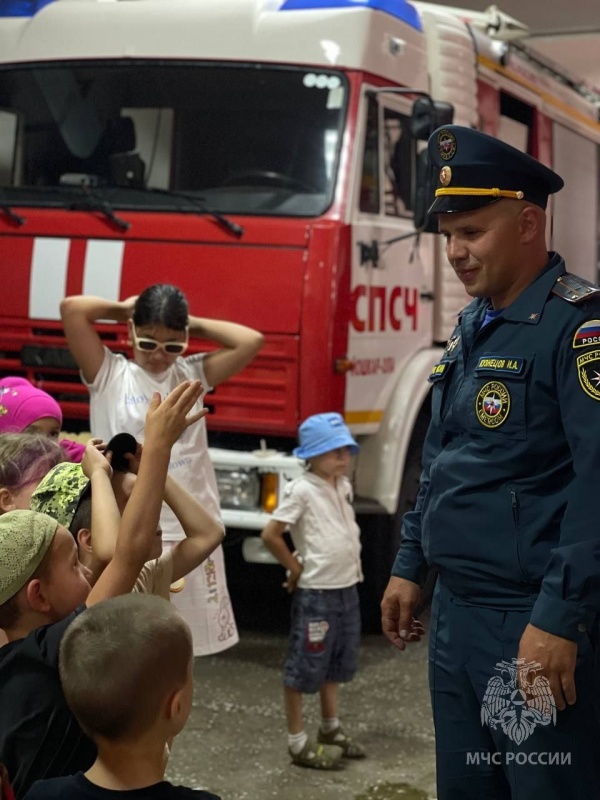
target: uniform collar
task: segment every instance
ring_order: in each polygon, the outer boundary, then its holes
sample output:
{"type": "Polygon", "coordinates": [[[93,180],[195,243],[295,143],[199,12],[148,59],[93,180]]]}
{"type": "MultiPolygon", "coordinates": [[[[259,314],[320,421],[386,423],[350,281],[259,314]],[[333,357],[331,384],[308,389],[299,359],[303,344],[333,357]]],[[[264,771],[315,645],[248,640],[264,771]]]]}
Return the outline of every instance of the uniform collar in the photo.
{"type": "Polygon", "coordinates": [[[565,262],[558,253],[550,253],[548,262],[535,279],[504,312],[502,316],[505,320],[533,324],[538,324],[549,295],[558,277],[565,272],[565,262]]]}
{"type": "MultiPolygon", "coordinates": [[[[503,319],[531,324],[537,324],[540,320],[543,308],[556,281],[566,270],[564,261],[559,254],[552,252],[549,256],[549,261],[535,279],[500,316],[503,319]]],[[[478,330],[484,319],[486,312],[490,307],[490,302],[488,298],[475,298],[459,313],[458,324],[465,318],[465,323],[478,330]]]]}
{"type": "Polygon", "coordinates": [[[334,491],[338,489],[341,484],[341,479],[338,479],[335,486],[333,486],[327,481],[309,470],[305,471],[305,477],[312,483],[318,486],[325,486],[329,487],[334,490],[334,491]]]}

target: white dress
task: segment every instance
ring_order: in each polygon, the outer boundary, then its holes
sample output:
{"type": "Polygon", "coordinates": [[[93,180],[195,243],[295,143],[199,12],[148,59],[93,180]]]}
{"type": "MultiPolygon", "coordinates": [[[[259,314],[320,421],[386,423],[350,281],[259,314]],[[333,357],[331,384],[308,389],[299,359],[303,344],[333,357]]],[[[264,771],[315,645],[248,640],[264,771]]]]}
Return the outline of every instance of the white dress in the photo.
{"type": "MultiPolygon", "coordinates": [[[[159,392],[163,398],[182,381],[198,379],[209,389],[202,365],[203,353],[177,359],[165,373],[149,374],[134,362],[105,348],[104,361],[93,383],[87,384],[90,394],[90,422],[93,435],[102,437],[106,442],[117,433],[129,432],[141,443],[144,438],[144,425],[148,404],[154,392],[159,392]]],[[[218,547],[202,565],[185,577],[183,589],[171,593],[171,599],[190,626],[193,636],[195,655],[207,655],[219,652],[237,643],[239,638],[228,592],[222,547],[218,547]]],[[[186,429],[172,448],[169,474],[203,504],[208,512],[220,519],[219,497],[214,470],[209,457],[205,420],[203,419],[186,429]]],[[[184,537],[180,524],[171,510],[165,505],[161,514],[164,547],[171,547],[184,537]]]]}

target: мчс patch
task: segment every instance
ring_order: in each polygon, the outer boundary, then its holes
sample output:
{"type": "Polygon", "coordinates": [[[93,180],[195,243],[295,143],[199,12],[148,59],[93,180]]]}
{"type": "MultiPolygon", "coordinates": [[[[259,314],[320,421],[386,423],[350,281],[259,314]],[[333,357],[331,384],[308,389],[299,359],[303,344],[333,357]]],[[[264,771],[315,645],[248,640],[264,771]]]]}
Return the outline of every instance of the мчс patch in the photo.
{"type": "Polygon", "coordinates": [[[600,350],[593,350],[577,356],[577,366],[579,382],[584,391],[591,397],[596,400],[600,401],[600,350]]]}
{"type": "Polygon", "coordinates": [[[506,386],[502,383],[498,381],[490,381],[483,386],[476,397],[475,408],[477,418],[481,425],[489,429],[495,429],[501,426],[507,419],[510,409],[510,395],[506,386]]]}

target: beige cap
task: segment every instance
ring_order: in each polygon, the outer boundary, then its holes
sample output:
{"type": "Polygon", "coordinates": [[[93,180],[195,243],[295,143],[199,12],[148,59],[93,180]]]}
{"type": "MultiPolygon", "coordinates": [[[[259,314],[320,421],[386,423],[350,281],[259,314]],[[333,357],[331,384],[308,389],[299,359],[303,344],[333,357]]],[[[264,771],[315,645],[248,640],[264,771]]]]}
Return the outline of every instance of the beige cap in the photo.
{"type": "Polygon", "coordinates": [[[32,576],[48,551],[58,527],[57,521],[48,515],[26,510],[14,510],[0,516],[0,605],[14,596],[32,576]]]}

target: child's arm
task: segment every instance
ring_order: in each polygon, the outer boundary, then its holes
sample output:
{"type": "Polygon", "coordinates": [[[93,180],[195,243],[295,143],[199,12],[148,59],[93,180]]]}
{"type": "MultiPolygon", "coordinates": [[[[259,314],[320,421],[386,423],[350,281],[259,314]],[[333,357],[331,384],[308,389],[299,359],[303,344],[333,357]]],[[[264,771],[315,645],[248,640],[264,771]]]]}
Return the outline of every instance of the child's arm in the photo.
{"type": "Polygon", "coordinates": [[[260,332],[242,325],[226,321],[201,318],[189,316],[189,330],[191,335],[201,337],[219,343],[222,347],[207,354],[203,361],[204,372],[209,385],[214,387],[238,372],[252,360],[262,346],[264,338],[260,332]]]}
{"type": "Polygon", "coordinates": [[[201,395],[202,387],[199,381],[181,383],[162,402],[157,392],[153,396],[146,416],[145,429],[145,442],[137,479],[121,520],[114,556],[90,592],[87,602],[89,606],[108,598],[131,591],[144,564],[148,560],[158,525],[171,448],[184,430],[206,414],[206,409],[187,416],[201,395]]]}
{"type": "Polygon", "coordinates": [[[261,537],[264,543],[267,548],[287,571],[287,580],[283,585],[291,594],[295,589],[299,578],[303,570],[303,566],[298,560],[295,554],[290,551],[283,537],[287,527],[287,523],[271,519],[262,532],[261,537]]]}
{"type": "Polygon", "coordinates": [[[172,582],[185,576],[205,560],[216,548],[222,541],[224,537],[224,530],[222,524],[208,513],[200,503],[172,478],[168,476],[165,485],[164,500],[174,513],[183,528],[186,538],[178,543],[172,550],[173,564],[172,582]]]}
{"type": "Polygon", "coordinates": [[[136,297],[132,297],[120,302],[108,300],[93,296],[81,295],[65,297],[60,304],[60,310],[65,334],[69,348],[82,373],[85,380],[90,384],[94,381],[104,359],[104,346],[95,328],[93,323],[100,319],[109,319],[124,322],[129,319],[133,311],[136,297]]]}
{"type": "Polygon", "coordinates": [[[86,446],[81,465],[84,474],[90,479],[92,498],[91,529],[93,533],[91,538],[92,554],[99,563],[105,565],[110,562],[114,554],[121,519],[111,482],[112,472],[109,460],[103,455],[101,439],[92,438],[86,446]]]}

